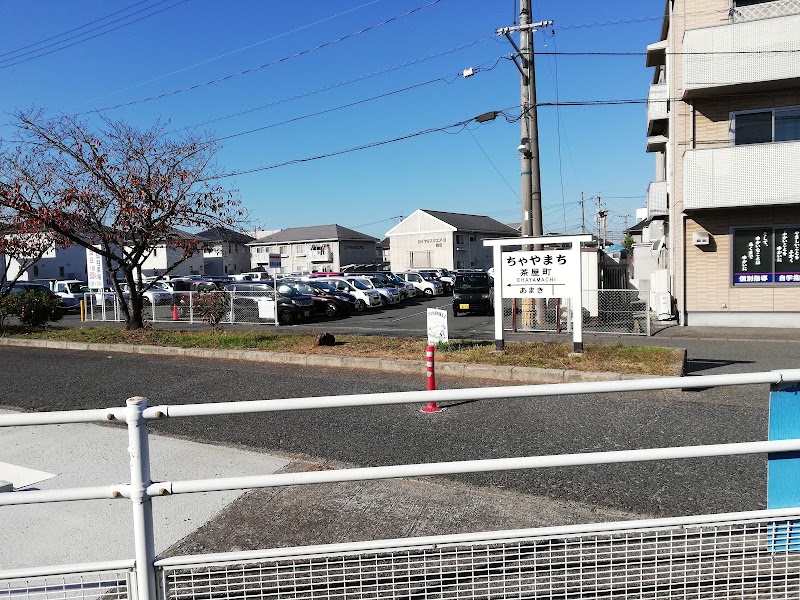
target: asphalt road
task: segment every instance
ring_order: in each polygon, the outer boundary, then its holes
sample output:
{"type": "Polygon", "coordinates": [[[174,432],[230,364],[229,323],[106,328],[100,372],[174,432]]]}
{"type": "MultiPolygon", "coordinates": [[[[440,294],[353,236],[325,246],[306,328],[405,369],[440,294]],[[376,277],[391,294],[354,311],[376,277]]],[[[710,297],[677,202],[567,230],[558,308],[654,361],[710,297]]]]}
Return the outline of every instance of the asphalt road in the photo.
{"type": "MultiPolygon", "coordinates": [[[[228,445],[239,445],[293,457],[363,466],[747,441],[766,439],[768,390],[764,385],[693,392],[663,392],[470,402],[451,407],[440,415],[422,415],[416,406],[399,406],[173,420],[151,424],[159,432],[228,445]]],[[[144,394],[154,403],[180,403],[262,399],[424,389],[424,379],[410,375],[343,370],[306,369],[298,373],[297,367],[240,362],[2,347],[0,356],[6,375],[0,390],[0,405],[31,410],[61,410],[122,405],[127,397],[144,394]]],[[[757,456],[467,475],[460,478],[471,483],[648,514],[671,515],[760,509],[765,506],[765,457],[757,456]]],[[[456,380],[438,377],[439,388],[498,385],[502,382],[456,380]]],[[[718,352],[706,359],[722,356],[723,368],[737,368],[724,357],[730,348],[721,344],[718,352]]]]}

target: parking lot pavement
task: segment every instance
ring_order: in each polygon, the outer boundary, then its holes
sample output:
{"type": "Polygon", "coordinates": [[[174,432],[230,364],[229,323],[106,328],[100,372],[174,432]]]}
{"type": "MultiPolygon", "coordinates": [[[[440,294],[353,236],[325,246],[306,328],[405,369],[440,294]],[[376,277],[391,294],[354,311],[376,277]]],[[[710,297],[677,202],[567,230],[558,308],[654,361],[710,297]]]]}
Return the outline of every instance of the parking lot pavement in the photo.
{"type": "MultiPolygon", "coordinates": [[[[3,506],[0,530],[0,565],[6,569],[133,558],[134,554],[131,505],[129,500],[119,499],[12,506],[3,506]]],[[[39,426],[0,429],[2,461],[55,474],[53,478],[35,485],[39,490],[107,485],[130,482],[127,430],[123,427],[88,424],[39,426]]],[[[288,464],[287,460],[267,454],[153,435],[150,439],[153,480],[173,480],[273,473],[288,464]]],[[[162,551],[179,541],[212,518],[242,493],[233,491],[208,494],[195,494],[153,500],[157,551],[162,551]]]]}

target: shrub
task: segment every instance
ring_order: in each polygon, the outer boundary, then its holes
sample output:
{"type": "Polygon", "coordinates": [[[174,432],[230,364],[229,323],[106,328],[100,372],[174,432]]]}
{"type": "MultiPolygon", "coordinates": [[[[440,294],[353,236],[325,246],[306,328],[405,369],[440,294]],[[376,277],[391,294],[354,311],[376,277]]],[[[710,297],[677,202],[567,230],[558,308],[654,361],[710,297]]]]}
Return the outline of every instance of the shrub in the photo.
{"type": "Polygon", "coordinates": [[[219,323],[227,319],[230,313],[230,297],[226,292],[212,291],[200,291],[194,294],[193,303],[194,314],[203,321],[211,325],[212,330],[216,330],[219,323]]]}
{"type": "Polygon", "coordinates": [[[40,327],[51,321],[58,321],[64,316],[59,306],[60,298],[39,290],[27,290],[20,293],[7,295],[5,300],[9,305],[9,313],[17,316],[22,324],[31,327],[40,327]]]}

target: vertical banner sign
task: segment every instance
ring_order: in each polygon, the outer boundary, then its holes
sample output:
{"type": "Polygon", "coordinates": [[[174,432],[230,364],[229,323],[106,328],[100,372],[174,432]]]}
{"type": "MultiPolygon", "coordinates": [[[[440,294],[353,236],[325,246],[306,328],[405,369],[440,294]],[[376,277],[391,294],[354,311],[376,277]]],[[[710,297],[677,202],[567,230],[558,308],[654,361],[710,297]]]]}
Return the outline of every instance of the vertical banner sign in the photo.
{"type": "Polygon", "coordinates": [[[106,271],[103,257],[99,254],[91,249],[87,248],[86,252],[87,264],[87,283],[89,288],[93,290],[102,290],[106,288],[106,271]]]}
{"type": "Polygon", "coordinates": [[[445,310],[427,308],[427,328],[428,344],[436,346],[439,342],[448,342],[448,323],[447,319],[448,315],[445,310]]]}
{"type": "MultiPolygon", "coordinates": [[[[768,454],[768,470],[767,509],[800,507],[800,452],[784,452],[768,454]]],[[[800,438],[800,384],[779,384],[772,386],[770,396],[769,419],[769,440],[776,440],[800,438]]],[[[800,551],[800,522],[790,521],[786,523],[775,523],[770,532],[770,546],[775,551],[800,551]]]]}

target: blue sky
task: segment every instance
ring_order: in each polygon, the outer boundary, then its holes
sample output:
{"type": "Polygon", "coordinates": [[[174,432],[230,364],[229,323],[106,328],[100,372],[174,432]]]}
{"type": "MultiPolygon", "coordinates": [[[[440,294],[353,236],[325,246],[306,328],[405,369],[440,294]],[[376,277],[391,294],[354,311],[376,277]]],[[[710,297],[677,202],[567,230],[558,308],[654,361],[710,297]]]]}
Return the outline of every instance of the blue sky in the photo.
{"type": "MultiPolygon", "coordinates": [[[[513,50],[505,39],[493,35],[496,28],[513,24],[515,0],[443,0],[380,27],[373,26],[435,0],[307,0],[303,2],[237,0],[229,3],[208,0],[40,1],[36,5],[0,0],[0,103],[6,124],[12,111],[37,106],[53,115],[107,109],[104,114],[145,127],[162,118],[176,129],[199,126],[221,138],[414,86],[411,90],[225,140],[216,161],[224,172],[236,172],[342,150],[459,122],[491,110],[519,108],[519,72],[505,57],[513,50]],[[469,79],[457,76],[467,67],[483,68],[469,79]]],[[[335,223],[379,237],[418,208],[489,215],[503,222],[519,222],[519,124],[502,120],[420,136],[366,150],[225,179],[251,213],[252,224],[267,229],[335,223]]],[[[540,107],[539,114],[543,209],[545,232],[580,231],[580,192],[586,196],[586,225],[591,228],[597,204],[587,199],[599,194],[611,216],[607,228],[621,236],[626,213],[632,226],[636,207],[644,206],[647,184],[654,178],[654,159],[645,153],[645,107],[641,103],[616,106],[540,107]]],[[[554,27],[535,33],[536,52],[641,52],[659,37],[664,0],[619,0],[614,2],[533,0],[534,20],[554,20],[554,27]]],[[[538,102],[646,98],[653,71],[644,67],[644,57],[560,56],[539,55],[536,62],[538,102]]],[[[0,136],[8,137],[13,130],[3,125],[0,136]]]]}

